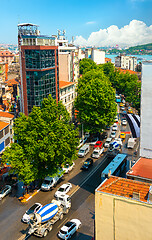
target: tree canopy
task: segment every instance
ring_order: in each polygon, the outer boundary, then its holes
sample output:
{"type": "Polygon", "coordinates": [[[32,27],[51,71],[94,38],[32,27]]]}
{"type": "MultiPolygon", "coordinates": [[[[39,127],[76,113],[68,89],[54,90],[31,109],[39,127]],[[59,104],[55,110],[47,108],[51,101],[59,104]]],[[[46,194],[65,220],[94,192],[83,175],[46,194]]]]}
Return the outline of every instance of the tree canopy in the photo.
{"type": "Polygon", "coordinates": [[[80,122],[83,123],[85,131],[89,131],[93,133],[97,132],[101,132],[105,127],[107,125],[111,125],[114,121],[114,117],[115,119],[117,109],[115,101],[115,91],[112,87],[110,82],[103,72],[104,71],[98,70],[94,69],[90,71],[87,71],[79,80],[77,90],[78,95],[75,101],[75,107],[78,111],[78,116],[77,116],[80,122]]]}
{"type": "Polygon", "coordinates": [[[91,70],[92,69],[96,69],[97,67],[97,65],[93,60],[84,58],[84,59],[81,60],[79,66],[79,68],[80,74],[84,74],[86,72],[91,70]]]}
{"type": "Polygon", "coordinates": [[[43,179],[45,176],[54,174],[59,168],[62,164],[67,163],[71,163],[75,157],[77,144],[78,144],[76,136],[78,135],[77,130],[74,130],[73,124],[68,123],[70,119],[68,113],[66,109],[60,101],[57,105],[56,100],[55,100],[50,96],[44,99],[41,107],[36,107],[34,106],[32,111],[27,118],[22,112],[19,117],[15,120],[14,129],[14,138],[17,142],[11,144],[11,147],[6,149],[2,157],[3,163],[9,162],[12,168],[12,171],[18,174],[20,180],[24,181],[26,185],[37,179],[43,179]]]}

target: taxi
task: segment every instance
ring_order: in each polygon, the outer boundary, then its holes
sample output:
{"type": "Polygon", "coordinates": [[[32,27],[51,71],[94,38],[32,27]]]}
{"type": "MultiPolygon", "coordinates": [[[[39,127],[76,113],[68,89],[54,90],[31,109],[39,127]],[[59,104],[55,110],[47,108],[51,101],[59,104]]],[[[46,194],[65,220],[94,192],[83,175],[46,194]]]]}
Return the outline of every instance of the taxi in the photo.
{"type": "Polygon", "coordinates": [[[120,107],[123,107],[125,105],[122,103],[120,103],[120,107]]]}
{"type": "Polygon", "coordinates": [[[126,135],[126,133],[125,132],[121,132],[120,137],[121,139],[125,139],[126,135]]]}

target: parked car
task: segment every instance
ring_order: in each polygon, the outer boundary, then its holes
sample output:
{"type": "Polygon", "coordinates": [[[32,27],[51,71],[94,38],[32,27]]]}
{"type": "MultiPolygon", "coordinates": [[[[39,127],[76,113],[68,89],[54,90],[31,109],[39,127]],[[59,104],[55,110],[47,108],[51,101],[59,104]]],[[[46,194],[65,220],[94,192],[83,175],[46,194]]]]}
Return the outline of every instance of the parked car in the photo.
{"type": "Polygon", "coordinates": [[[125,106],[124,105],[121,101],[120,106],[121,107],[125,106]]]}
{"type": "Polygon", "coordinates": [[[77,147],[78,150],[83,144],[85,144],[88,139],[87,137],[83,137],[85,138],[81,138],[79,141],[79,145],[77,147]]]}
{"type": "Polygon", "coordinates": [[[118,116],[115,117],[115,122],[118,122],[118,116]]]}
{"type": "Polygon", "coordinates": [[[0,192],[0,200],[10,193],[11,193],[12,189],[13,188],[9,185],[6,185],[0,192]]]}
{"type": "Polygon", "coordinates": [[[95,145],[96,143],[99,139],[98,137],[95,137],[91,140],[90,145],[95,145]]]}
{"type": "Polygon", "coordinates": [[[117,123],[114,123],[112,129],[112,131],[117,131],[118,128],[117,123]]]}
{"type": "Polygon", "coordinates": [[[73,234],[81,227],[81,223],[80,220],[76,219],[71,219],[73,220],[68,221],[61,229],[58,233],[58,237],[62,239],[70,239],[73,234]]]}
{"type": "Polygon", "coordinates": [[[87,155],[89,153],[90,149],[90,145],[88,144],[83,145],[81,148],[80,148],[78,153],[78,157],[83,157],[87,155]]]}
{"type": "Polygon", "coordinates": [[[41,190],[46,191],[50,191],[52,188],[53,187],[57,184],[59,180],[63,177],[63,172],[64,174],[63,170],[59,170],[57,174],[56,175],[51,177],[49,176],[45,177],[45,178],[41,186],[41,190]]]}
{"type": "Polygon", "coordinates": [[[61,185],[55,193],[55,195],[54,195],[56,198],[60,196],[61,194],[65,194],[71,190],[72,186],[72,184],[71,183],[67,183],[62,185],[61,185]]]}
{"type": "Polygon", "coordinates": [[[88,170],[93,164],[93,159],[89,158],[88,159],[87,158],[81,168],[83,170],[88,170]]]}
{"type": "Polygon", "coordinates": [[[112,131],[110,136],[112,137],[110,138],[115,138],[116,136],[116,131],[112,131]]]}
{"type": "Polygon", "coordinates": [[[108,148],[110,143],[112,140],[112,138],[107,138],[105,144],[104,142],[104,147],[108,148]]]}
{"type": "Polygon", "coordinates": [[[65,167],[62,168],[64,172],[64,173],[68,173],[74,168],[75,164],[73,161],[71,164],[68,164],[68,163],[63,166],[65,167]]]}
{"type": "Polygon", "coordinates": [[[30,214],[35,213],[39,212],[37,211],[39,210],[43,207],[42,204],[38,203],[33,204],[35,205],[31,205],[33,206],[29,208],[25,213],[22,218],[22,220],[24,223],[28,223],[30,220],[30,214]]]}
{"type": "Polygon", "coordinates": [[[121,110],[124,111],[125,109],[124,105],[123,107],[122,105],[121,110]]]}
{"type": "Polygon", "coordinates": [[[90,133],[88,132],[86,132],[85,135],[86,138],[89,138],[90,137],[90,133]]]}
{"type": "Polygon", "coordinates": [[[94,148],[98,147],[101,148],[102,146],[102,142],[101,141],[97,141],[95,145],[94,144],[94,148]]]}
{"type": "Polygon", "coordinates": [[[127,120],[125,119],[123,119],[121,123],[123,125],[127,125],[127,120]]]}
{"type": "Polygon", "coordinates": [[[107,132],[103,132],[101,135],[101,140],[103,140],[107,138],[108,134],[107,132]]]}

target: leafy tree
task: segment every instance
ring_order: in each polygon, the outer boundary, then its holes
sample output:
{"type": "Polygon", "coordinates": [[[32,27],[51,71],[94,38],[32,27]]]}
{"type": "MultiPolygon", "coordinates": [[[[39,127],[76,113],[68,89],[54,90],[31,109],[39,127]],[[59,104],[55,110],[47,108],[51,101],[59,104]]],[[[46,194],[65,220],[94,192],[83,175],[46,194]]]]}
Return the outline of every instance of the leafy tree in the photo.
{"type": "Polygon", "coordinates": [[[98,70],[92,70],[88,72],[87,72],[79,79],[77,91],[78,95],[75,101],[75,108],[79,111],[78,114],[78,118],[80,122],[84,124],[84,127],[85,131],[89,131],[93,133],[97,132],[101,132],[103,128],[107,125],[111,125],[114,121],[116,114],[115,91],[112,87],[111,84],[108,79],[103,72],[104,71],[98,70]]]}
{"type": "Polygon", "coordinates": [[[52,99],[51,94],[48,99],[44,99],[41,107],[36,107],[34,106],[32,111],[28,117],[23,114],[19,115],[21,116],[15,120],[14,131],[14,137],[17,143],[12,143],[10,148],[7,148],[4,153],[2,158],[4,163],[8,162],[12,167],[12,171],[18,174],[20,180],[24,181],[24,183],[28,185],[31,182],[37,179],[43,179],[45,176],[54,174],[62,164],[67,163],[71,163],[74,158],[76,153],[77,139],[76,140],[77,133],[72,124],[69,123],[70,118],[68,113],[66,109],[60,101],[57,105],[56,100],[52,99]]]}
{"type": "Polygon", "coordinates": [[[82,74],[86,72],[91,70],[92,69],[96,69],[97,67],[97,65],[93,60],[84,58],[84,59],[81,60],[79,64],[79,68],[80,74],[82,74]]]}

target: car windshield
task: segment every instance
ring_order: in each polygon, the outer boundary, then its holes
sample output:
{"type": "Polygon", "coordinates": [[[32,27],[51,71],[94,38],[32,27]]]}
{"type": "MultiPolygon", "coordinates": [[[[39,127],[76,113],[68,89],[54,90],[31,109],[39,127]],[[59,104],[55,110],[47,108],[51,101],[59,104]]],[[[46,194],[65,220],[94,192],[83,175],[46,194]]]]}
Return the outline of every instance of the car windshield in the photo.
{"type": "Polygon", "coordinates": [[[99,141],[97,144],[96,142],[96,145],[100,145],[99,141]]]}
{"type": "Polygon", "coordinates": [[[84,153],[84,150],[80,150],[79,153],[84,153]]]}
{"type": "Polygon", "coordinates": [[[60,230],[60,233],[63,234],[67,234],[67,231],[60,230]]]}
{"type": "Polygon", "coordinates": [[[46,184],[50,184],[50,181],[48,180],[44,180],[44,182],[42,183],[46,184]]]}
{"type": "Polygon", "coordinates": [[[97,155],[98,153],[98,151],[94,151],[93,154],[97,155]]]}
{"type": "Polygon", "coordinates": [[[63,192],[66,190],[62,187],[61,186],[58,190],[58,191],[63,192]]]}
{"type": "Polygon", "coordinates": [[[29,214],[33,213],[35,209],[37,206],[35,203],[26,213],[29,214]]]}
{"type": "Polygon", "coordinates": [[[3,194],[5,191],[5,189],[2,189],[0,192],[0,194],[3,194]]]}
{"type": "Polygon", "coordinates": [[[66,164],[64,168],[69,168],[69,164],[66,164]]]}
{"type": "Polygon", "coordinates": [[[93,142],[97,141],[97,138],[93,138],[92,142],[93,142]]]}
{"type": "Polygon", "coordinates": [[[110,140],[106,140],[106,143],[110,143],[110,140]]]}

